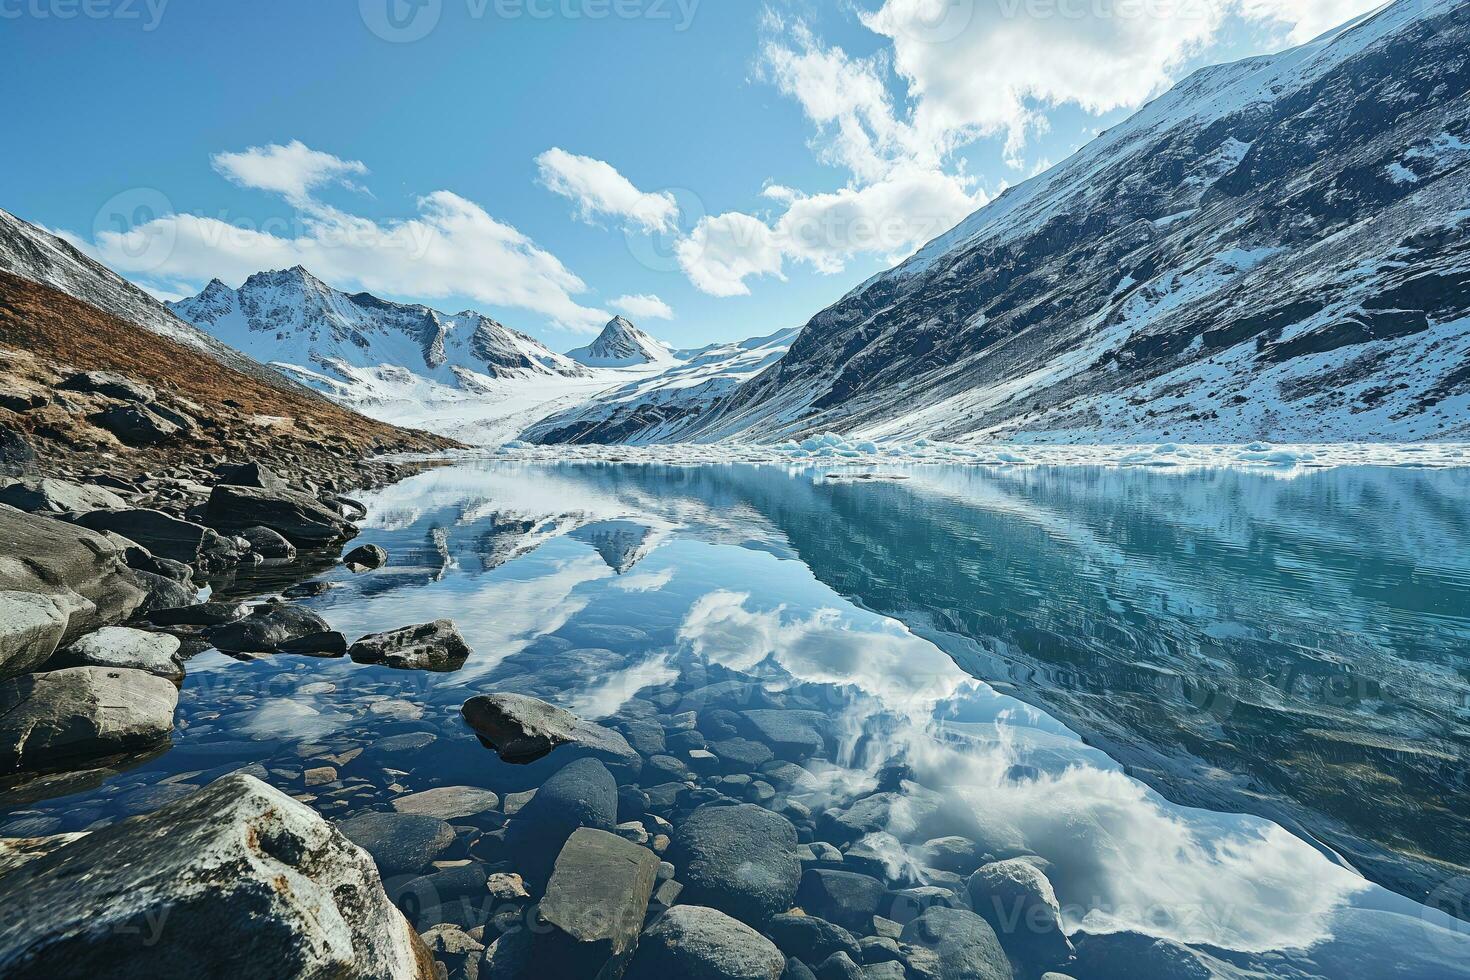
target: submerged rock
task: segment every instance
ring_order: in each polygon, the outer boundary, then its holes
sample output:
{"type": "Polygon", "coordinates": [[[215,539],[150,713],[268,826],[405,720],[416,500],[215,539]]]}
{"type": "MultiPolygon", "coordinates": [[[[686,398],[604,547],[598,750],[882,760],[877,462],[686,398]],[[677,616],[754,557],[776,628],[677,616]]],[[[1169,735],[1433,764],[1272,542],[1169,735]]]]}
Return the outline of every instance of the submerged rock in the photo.
{"type": "Polygon", "coordinates": [[[552,976],[577,977],[618,977],[623,971],[623,965],[636,949],[658,870],[659,860],[650,850],[598,829],[582,828],[573,832],[557,857],[545,894],[538,906],[540,925],[550,929],[537,935],[534,954],[538,967],[552,976]]]}
{"type": "Polygon", "coordinates": [[[170,681],[141,670],[94,667],[75,667],[43,673],[28,674],[0,682],[0,771],[43,771],[97,758],[154,747],[170,737],[179,689],[170,681]]]}
{"type": "Polygon", "coordinates": [[[381,665],[397,669],[419,669],[440,672],[451,672],[461,668],[472,652],[451,620],[441,619],[433,622],[363,637],[348,649],[349,655],[355,663],[381,665]]]}
{"type": "Polygon", "coordinates": [[[105,627],[95,633],[83,637],[51,658],[47,665],[48,669],[84,666],[141,670],[176,681],[185,676],[182,664],[177,655],[181,644],[177,637],[123,627],[105,627]]]}
{"type": "Polygon", "coordinates": [[[704,807],[697,810],[677,826],[669,858],[679,870],[679,880],[685,887],[682,899],[691,904],[712,907],[758,927],[775,914],[790,910],[803,872],[797,856],[797,833],[791,822],[777,813],[749,804],[734,806],[704,807]]]}
{"type": "Polygon", "coordinates": [[[428,866],[454,844],[456,837],[454,830],[447,822],[428,815],[406,813],[370,812],[357,815],[337,823],[337,828],[353,842],[370,854],[381,872],[388,875],[419,872],[428,866]]]}
{"type": "Polygon", "coordinates": [[[514,764],[526,764],[536,761],[562,746],[570,746],[576,753],[598,758],[612,766],[638,772],[643,762],[622,735],[610,729],[584,720],[570,712],[526,695],[500,693],[473,697],[462,705],[462,716],[483,742],[493,748],[502,760],[514,764]]]}
{"type": "Polygon", "coordinates": [[[205,522],[217,530],[231,532],[257,527],[265,527],[276,531],[297,547],[325,547],[356,536],[357,529],[339,514],[309,495],[285,488],[273,489],[219,484],[213,489],[205,511],[205,522]]]}
{"type": "Polygon", "coordinates": [[[144,617],[150,624],[160,627],[211,627],[239,621],[250,613],[250,606],[239,602],[207,602],[175,607],[152,609],[144,617]]]}
{"type": "Polygon", "coordinates": [[[377,545],[368,544],[358,547],[349,552],[343,557],[342,562],[352,573],[359,573],[384,567],[388,560],[388,556],[385,550],[377,545]]]}
{"type": "Polygon", "coordinates": [[[499,798],[494,792],[470,786],[449,786],[431,789],[396,798],[392,802],[393,808],[399,812],[425,815],[448,821],[462,820],[498,810],[499,798]]]}
{"type": "Polygon", "coordinates": [[[689,905],[679,905],[670,909],[644,933],[626,974],[627,980],[665,980],[670,977],[685,980],[779,980],[785,968],[786,960],[774,943],[748,926],[714,909],[689,905]]]}
{"type": "Polygon", "coordinates": [[[580,759],[570,763],[552,775],[516,814],[508,829],[507,842],[509,853],[515,856],[517,870],[532,882],[544,881],[562,847],[573,832],[582,827],[611,831],[616,824],[617,806],[617,788],[615,780],[604,765],[595,759],[580,759]]]}
{"type": "Polygon", "coordinates": [[[372,978],[376,980],[432,980],[436,972],[429,954],[389,899],[369,858],[310,809],[248,775],[232,775],[151,814],[107,827],[0,877],[0,901],[28,912],[0,920],[0,973],[16,980],[50,980],[58,975],[179,980],[226,976],[372,978]]]}
{"type": "Polygon", "coordinates": [[[862,959],[862,950],[858,941],[849,931],[835,924],[811,915],[783,913],[775,916],[766,924],[765,931],[785,954],[808,963],[821,963],[835,953],[841,952],[858,961],[862,959]]]}

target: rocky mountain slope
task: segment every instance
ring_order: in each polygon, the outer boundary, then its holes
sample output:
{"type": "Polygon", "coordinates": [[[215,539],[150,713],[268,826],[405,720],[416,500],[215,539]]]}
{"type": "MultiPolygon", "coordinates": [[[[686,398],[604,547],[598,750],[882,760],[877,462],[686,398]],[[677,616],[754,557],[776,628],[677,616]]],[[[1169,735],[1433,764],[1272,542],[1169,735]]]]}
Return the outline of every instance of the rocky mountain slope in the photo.
{"type": "Polygon", "coordinates": [[[607,324],[597,338],[589,345],[568,352],[567,357],[590,367],[624,367],[671,362],[676,359],[670,348],[641,330],[623,316],[617,316],[607,324]]]}
{"type": "Polygon", "coordinates": [[[348,294],[327,285],[299,265],[291,269],[256,273],[234,291],[216,278],[198,295],[169,305],[175,313],[218,340],[312,383],[320,372],[350,382],[365,374],[406,371],[418,377],[453,387],[473,386],[477,377],[581,376],[585,369],[528,337],[472,310],[450,315],[422,306],[390,302],[364,292],[348,294]]]}
{"type": "Polygon", "coordinates": [[[1470,437],[1470,59],[1470,4],[1457,0],[1401,0],[1296,49],[1201,70],[1055,168],[1008,191],[894,270],[872,279],[811,320],[783,359],[705,414],[662,434],[663,439],[782,438],[827,430],[868,437],[1078,442],[1422,440],[1470,437]]]}

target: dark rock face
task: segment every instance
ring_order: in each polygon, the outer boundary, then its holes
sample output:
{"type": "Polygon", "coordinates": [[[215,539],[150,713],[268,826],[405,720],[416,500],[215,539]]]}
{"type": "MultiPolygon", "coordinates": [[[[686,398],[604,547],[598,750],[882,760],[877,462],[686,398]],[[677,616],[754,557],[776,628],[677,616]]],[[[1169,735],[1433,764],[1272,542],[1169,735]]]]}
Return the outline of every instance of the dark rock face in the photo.
{"type": "Polygon", "coordinates": [[[50,595],[67,615],[67,626],[61,642],[65,643],[105,625],[126,620],[142,603],[148,594],[125,563],[124,549],[112,540],[88,530],[0,505],[0,590],[50,595]]]}
{"type": "Polygon", "coordinates": [[[250,614],[250,607],[244,603],[232,602],[206,602],[177,607],[168,607],[150,610],[145,617],[149,623],[161,627],[208,627],[237,622],[250,614]]]}
{"type": "Polygon", "coordinates": [[[654,852],[599,829],[582,828],[573,832],[559,854],[544,896],[538,906],[539,921],[551,930],[536,937],[535,952],[537,964],[552,976],[595,976],[614,978],[621,976],[626,962],[636,948],[660,863],[654,852]]]}
{"type": "Polygon", "coordinates": [[[115,824],[29,862],[0,879],[0,900],[29,912],[0,922],[0,974],[26,980],[56,977],[59,963],[68,975],[155,980],[212,976],[332,977],[432,980],[434,963],[400,913],[389,902],[371,861],[311,810],[250,776],[233,775],[149,815],[115,824]]]}
{"type": "Polygon", "coordinates": [[[617,784],[605,766],[594,759],[581,759],[572,762],[555,773],[536,791],[535,795],[513,818],[508,828],[507,843],[511,853],[517,855],[517,869],[530,881],[544,881],[562,847],[574,831],[582,827],[611,831],[615,825],[617,812],[617,784]]]}
{"type": "Polygon", "coordinates": [[[352,572],[359,573],[384,567],[388,560],[388,556],[385,550],[379,546],[370,544],[361,546],[352,550],[343,557],[342,562],[352,572]]]}
{"type": "MultiPolygon", "coordinates": [[[[285,649],[295,641],[312,640],[303,647],[298,645],[293,652],[311,652],[314,643],[326,636],[338,636],[320,616],[302,607],[286,604],[268,603],[254,608],[248,616],[240,620],[213,627],[206,631],[205,638],[219,650],[229,653],[259,653],[292,652],[285,649]]],[[[326,650],[331,650],[336,643],[324,640],[326,650]]]]}
{"type": "Polygon", "coordinates": [[[183,432],[183,428],[150,409],[140,405],[127,405],[114,407],[87,417],[90,422],[110,432],[128,446],[150,446],[169,441],[183,432]]]}
{"type": "Polygon", "coordinates": [[[397,669],[418,669],[439,672],[451,672],[461,668],[472,652],[451,620],[444,619],[430,623],[363,637],[348,649],[349,656],[357,663],[378,664],[397,669]]]}
{"type": "Polygon", "coordinates": [[[293,490],[218,485],[212,491],[205,513],[206,524],[220,531],[230,533],[259,526],[274,530],[298,547],[324,547],[352,538],[357,532],[354,526],[315,498],[293,490]]]}
{"type": "Polygon", "coordinates": [[[757,927],[776,914],[790,910],[801,879],[801,866],[797,856],[797,834],[789,819],[751,803],[725,807],[702,807],[677,825],[670,855],[685,889],[681,897],[686,903],[714,908],[757,927]]]}
{"type": "Polygon", "coordinates": [[[456,842],[454,830],[448,823],[435,817],[418,814],[377,812],[360,814],[338,823],[336,828],[351,841],[369,853],[381,873],[388,875],[418,872],[426,868],[456,842]]]}
{"type": "Polygon", "coordinates": [[[50,770],[108,756],[148,749],[165,742],[171,734],[179,690],[171,681],[141,670],[94,667],[77,667],[36,674],[26,674],[0,683],[0,769],[6,772],[50,770]]]}
{"type": "Polygon", "coordinates": [[[23,476],[35,470],[35,451],[21,434],[7,427],[0,426],[0,476],[23,476]]]}
{"type": "Polygon", "coordinates": [[[989,923],[1012,958],[1036,969],[1063,967],[1072,959],[1073,948],[1063,929],[1058,901],[1050,882],[1040,870],[1024,859],[1011,859],[984,865],[970,877],[968,887],[972,909],[989,923]]]}
{"type": "Polygon", "coordinates": [[[627,980],[662,980],[675,977],[690,980],[779,980],[787,963],[779,949],[768,939],[746,925],[716,910],[692,905],[675,905],[646,931],[626,974],[627,980]]]}
{"type": "Polygon", "coordinates": [[[569,747],[573,752],[597,758],[617,768],[630,770],[635,773],[641,769],[641,759],[622,735],[610,729],[585,721],[574,714],[529,696],[514,694],[494,694],[473,697],[462,706],[462,716],[484,743],[494,748],[502,760],[515,764],[524,764],[536,761],[562,746],[569,747]]]}
{"type": "Polygon", "coordinates": [[[227,485],[258,488],[269,490],[283,490],[288,489],[286,482],[274,472],[259,463],[252,461],[240,464],[226,465],[217,471],[219,476],[218,483],[227,485]]]}
{"type": "Polygon", "coordinates": [[[851,872],[810,867],[803,874],[796,897],[797,904],[809,913],[851,929],[865,931],[882,905],[886,890],[882,882],[868,876],[851,872]]]}
{"type": "Polygon", "coordinates": [[[784,954],[807,963],[821,963],[834,954],[842,952],[858,963],[862,961],[862,950],[857,939],[846,929],[812,915],[781,914],[772,918],[765,926],[765,933],[771,937],[784,954]]]}
{"type": "Polygon", "coordinates": [[[937,954],[937,980],[1013,980],[1012,968],[990,926],[980,917],[966,910],[934,908],[905,926],[901,938],[903,942],[924,948],[937,954]]]}
{"type": "Polygon", "coordinates": [[[268,561],[291,561],[297,557],[297,549],[284,536],[269,528],[256,526],[238,531],[238,536],[246,540],[253,551],[268,561]]]}
{"type": "Polygon", "coordinates": [[[815,711],[758,709],[742,712],[743,721],[750,735],[768,745],[779,758],[791,761],[800,761],[822,752],[825,742],[821,729],[826,727],[827,719],[822,713],[815,711]]]}
{"type": "Polygon", "coordinates": [[[113,532],[140,544],[154,555],[187,564],[198,563],[208,529],[198,524],[176,518],[157,510],[145,509],[126,509],[122,510],[95,510],[76,518],[77,523],[92,530],[113,532]]]}
{"type": "Polygon", "coordinates": [[[134,381],[120,374],[104,371],[93,371],[74,374],[63,381],[59,387],[63,390],[97,394],[122,401],[146,405],[157,400],[157,390],[148,385],[134,381]]]}

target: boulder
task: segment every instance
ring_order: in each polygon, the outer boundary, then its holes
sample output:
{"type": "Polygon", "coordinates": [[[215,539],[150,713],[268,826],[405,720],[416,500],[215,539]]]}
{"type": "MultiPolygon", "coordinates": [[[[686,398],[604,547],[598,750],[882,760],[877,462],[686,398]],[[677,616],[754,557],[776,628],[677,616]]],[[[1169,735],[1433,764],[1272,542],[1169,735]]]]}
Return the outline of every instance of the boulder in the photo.
{"type": "Polygon", "coordinates": [[[430,816],[447,821],[454,821],[477,817],[484,813],[496,811],[500,804],[496,794],[490,791],[468,786],[450,786],[436,788],[399,797],[392,801],[393,808],[400,813],[410,813],[430,816]]]}
{"type": "Polygon", "coordinates": [[[325,547],[355,537],[357,528],[315,498],[293,490],[223,485],[218,485],[212,491],[205,512],[205,522],[217,530],[230,533],[259,526],[274,530],[297,547],[325,547]]]}
{"type": "Polygon", "coordinates": [[[129,506],[124,499],[102,487],[81,485],[50,478],[31,478],[13,483],[0,490],[0,503],[31,513],[82,513],[99,509],[124,509],[129,506]]]}
{"type": "Polygon", "coordinates": [[[861,961],[862,951],[858,940],[847,930],[835,924],[811,915],[783,913],[772,917],[763,931],[771,937],[785,955],[810,963],[821,963],[835,953],[843,952],[856,961],[861,961]]]}
{"type": "Polygon", "coordinates": [[[238,536],[249,542],[251,550],[269,561],[290,561],[296,558],[297,550],[284,536],[269,528],[257,526],[243,529],[238,532],[238,536]]]}
{"type": "Polygon", "coordinates": [[[981,864],[982,852],[978,844],[967,838],[958,835],[927,840],[916,852],[916,857],[927,867],[941,871],[970,876],[981,864]]]}
{"type": "Polygon", "coordinates": [[[701,807],[679,824],[674,835],[669,858],[679,870],[679,881],[684,885],[683,900],[691,904],[714,908],[757,927],[776,914],[790,910],[803,874],[797,855],[798,840],[795,828],[785,817],[753,804],[701,807]]]}
{"type": "Polygon", "coordinates": [[[847,952],[836,952],[831,955],[816,968],[815,973],[817,980],[865,980],[864,972],[847,952]]]}
{"type": "Polygon", "coordinates": [[[1050,882],[1042,871],[1025,859],[1016,858],[987,864],[976,871],[969,879],[968,888],[972,909],[989,923],[1010,956],[1038,971],[1063,966],[1071,961],[1074,951],[1063,927],[1058,900],[1050,882]]]}
{"type": "Polygon", "coordinates": [[[0,591],[0,678],[11,677],[30,672],[46,662],[55,651],[67,629],[68,617],[66,612],[54,597],[28,592],[0,591]]]}
{"type": "Polygon", "coordinates": [[[167,441],[179,435],[183,430],[175,423],[141,405],[124,405],[113,407],[89,416],[87,421],[111,433],[124,443],[131,446],[151,446],[167,441]]]}
{"type": "Polygon", "coordinates": [[[0,476],[24,476],[35,471],[35,451],[22,435],[13,429],[0,425],[0,476]]]}
{"type": "Polygon", "coordinates": [[[148,815],[116,823],[0,877],[0,900],[27,913],[0,919],[0,973],[13,980],[49,980],[59,975],[177,980],[237,976],[433,980],[433,960],[388,898],[368,857],[310,809],[252,777],[236,773],[148,815]]]}
{"type": "Polygon", "coordinates": [[[516,868],[527,880],[537,883],[544,882],[565,842],[575,830],[583,827],[611,831],[616,823],[617,797],[616,781],[601,762],[588,758],[573,761],[553,774],[515,815],[508,828],[507,843],[509,853],[515,856],[516,868]]]}
{"type": "Polygon", "coordinates": [[[151,610],[144,617],[150,624],[161,627],[204,627],[217,626],[238,621],[250,614],[250,607],[242,602],[220,602],[192,603],[184,606],[159,608],[151,610]]]}
{"type": "Polygon", "coordinates": [[[46,664],[47,669],[53,669],[85,666],[142,670],[175,681],[181,680],[185,673],[178,653],[181,644],[177,637],[123,627],[105,627],[98,631],[83,637],[53,656],[46,664]]]}
{"type": "Polygon", "coordinates": [[[135,614],[144,618],[155,610],[181,608],[198,600],[198,590],[191,585],[162,575],[134,569],[134,574],[138,581],[147,591],[147,595],[135,614]]]}
{"type": "Polygon", "coordinates": [[[283,650],[292,642],[310,638],[315,641],[325,634],[332,634],[329,624],[317,614],[303,607],[282,603],[267,603],[256,607],[243,619],[209,628],[205,633],[205,639],[224,653],[242,653],[310,652],[311,647],[283,650]]]}
{"type": "Polygon", "coordinates": [[[388,556],[386,551],[378,545],[369,544],[360,546],[347,553],[342,559],[342,563],[352,572],[356,574],[383,567],[388,562],[388,556]]]}
{"type": "Polygon", "coordinates": [[[993,930],[980,916],[966,910],[943,908],[933,908],[906,925],[901,936],[902,942],[927,950],[934,954],[934,980],[1013,980],[1012,968],[993,930]]]}
{"type": "Polygon", "coordinates": [[[545,894],[537,908],[538,924],[534,955],[539,969],[554,977],[598,977],[614,980],[622,975],[624,965],[637,946],[660,862],[654,852],[599,829],[580,828],[572,833],[557,858],[545,894]]]}
{"type": "Polygon", "coordinates": [[[827,722],[826,717],[818,711],[757,709],[741,712],[745,729],[750,736],[767,744],[778,758],[790,761],[800,761],[822,752],[825,742],[821,729],[827,722]]]}
{"type": "Polygon", "coordinates": [[[51,596],[68,618],[61,644],[106,625],[126,620],[146,600],[147,592],[125,561],[125,546],[96,532],[67,523],[0,505],[0,592],[17,591],[51,596]]]}
{"type": "Polygon", "coordinates": [[[199,561],[207,529],[201,525],[173,517],[160,511],[148,509],[125,509],[121,510],[95,510],[77,517],[76,522],[82,526],[100,532],[113,532],[144,547],[153,555],[191,565],[199,561]]]}
{"type": "Polygon", "coordinates": [[[825,836],[839,844],[850,843],[872,832],[885,831],[910,839],[927,829],[941,809],[943,800],[938,794],[912,782],[902,781],[902,790],[876,793],[856,801],[848,807],[830,810],[823,814],[823,831],[825,836]]]}
{"type": "Polygon", "coordinates": [[[95,667],[76,667],[43,673],[28,674],[0,682],[0,771],[43,771],[112,755],[151,748],[169,739],[179,690],[172,682],[144,671],[95,667]]]}
{"type": "Polygon", "coordinates": [[[820,868],[808,868],[802,876],[795,901],[807,912],[859,932],[866,932],[873,916],[878,913],[887,889],[882,882],[869,876],[845,871],[820,868]]]}
{"type": "Polygon", "coordinates": [[[62,390],[96,394],[122,401],[146,405],[156,400],[157,392],[153,387],[130,379],[120,374],[104,371],[92,371],[73,374],[61,382],[57,387],[62,390]]]}
{"type": "Polygon", "coordinates": [[[369,854],[381,872],[386,875],[416,873],[427,867],[455,843],[456,833],[446,821],[428,815],[380,812],[369,812],[359,814],[339,822],[336,827],[350,840],[369,854]]]}
{"type": "Polygon", "coordinates": [[[271,490],[287,490],[288,486],[284,480],[268,468],[254,461],[239,464],[226,465],[218,469],[218,483],[227,485],[257,488],[271,490]]]}
{"type": "Polygon", "coordinates": [[[771,941],[748,926],[716,910],[692,905],[680,905],[672,908],[645,932],[625,975],[628,980],[665,980],[672,977],[681,980],[779,980],[787,963],[780,951],[771,941]]]}
{"type": "Polygon", "coordinates": [[[467,660],[471,650],[451,620],[441,619],[433,622],[363,637],[349,648],[348,654],[355,663],[381,665],[396,669],[419,669],[437,672],[450,672],[460,669],[467,660]]]}
{"type": "Polygon", "coordinates": [[[565,754],[597,758],[613,767],[637,772],[641,770],[642,760],[622,735],[610,729],[584,720],[573,713],[526,695],[499,693],[473,697],[462,705],[462,716],[485,744],[494,749],[502,760],[514,764],[529,764],[564,746],[569,748],[565,754]]]}

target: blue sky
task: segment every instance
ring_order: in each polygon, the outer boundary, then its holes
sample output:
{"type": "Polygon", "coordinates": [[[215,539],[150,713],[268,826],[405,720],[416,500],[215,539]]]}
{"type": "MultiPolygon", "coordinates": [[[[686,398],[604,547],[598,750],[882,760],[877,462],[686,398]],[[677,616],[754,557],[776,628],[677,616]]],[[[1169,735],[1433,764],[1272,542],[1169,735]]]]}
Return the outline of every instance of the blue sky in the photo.
{"type": "Polygon", "coordinates": [[[455,311],[473,307],[566,349],[617,311],[679,347],[744,338],[798,325],[865,278],[890,265],[1003,189],[1067,154],[1192,68],[1297,42],[1375,5],[1367,0],[779,0],[244,0],[188,4],[166,0],[0,0],[0,72],[13,110],[0,178],[0,207],[64,234],[159,295],[189,294],[215,275],[236,286],[252,270],[302,263],[332,284],[455,311]]]}

